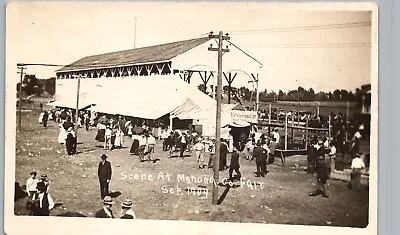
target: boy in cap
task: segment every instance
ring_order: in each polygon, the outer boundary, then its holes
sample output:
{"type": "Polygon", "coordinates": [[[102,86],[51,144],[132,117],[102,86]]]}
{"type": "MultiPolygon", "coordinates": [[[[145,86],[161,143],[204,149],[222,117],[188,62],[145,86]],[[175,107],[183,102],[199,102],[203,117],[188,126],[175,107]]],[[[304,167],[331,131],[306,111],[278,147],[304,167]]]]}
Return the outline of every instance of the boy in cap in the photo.
{"type": "Polygon", "coordinates": [[[357,153],[353,159],[351,165],[352,172],[351,175],[351,180],[352,190],[360,191],[361,172],[365,167],[365,165],[362,159],[361,158],[361,154],[359,153],[357,153]]]}
{"type": "Polygon", "coordinates": [[[123,219],[136,219],[136,216],[134,212],[131,208],[132,208],[132,201],[128,199],[121,203],[122,208],[121,210],[121,214],[120,218],[123,219]]]}
{"type": "Polygon", "coordinates": [[[103,200],[103,208],[96,212],[95,215],[96,218],[114,218],[111,208],[114,203],[114,202],[110,196],[105,196],[103,200]]]}
{"type": "Polygon", "coordinates": [[[98,170],[98,176],[100,184],[100,186],[101,198],[104,199],[109,193],[109,183],[111,179],[112,171],[110,162],[107,161],[107,155],[103,154],[101,156],[101,162],[99,163],[98,170]]]}
{"type": "Polygon", "coordinates": [[[30,175],[32,176],[28,178],[26,182],[26,192],[28,193],[28,197],[31,198],[32,198],[37,191],[37,184],[39,183],[39,179],[36,178],[37,174],[37,172],[35,171],[31,171],[30,175]]]}
{"type": "Polygon", "coordinates": [[[328,197],[330,196],[328,196],[325,184],[326,184],[328,177],[329,179],[328,173],[328,169],[326,165],[324,156],[323,155],[319,155],[318,160],[317,159],[315,170],[316,168],[317,179],[315,191],[309,194],[311,196],[316,196],[321,193],[323,197],[329,198],[328,197]]]}

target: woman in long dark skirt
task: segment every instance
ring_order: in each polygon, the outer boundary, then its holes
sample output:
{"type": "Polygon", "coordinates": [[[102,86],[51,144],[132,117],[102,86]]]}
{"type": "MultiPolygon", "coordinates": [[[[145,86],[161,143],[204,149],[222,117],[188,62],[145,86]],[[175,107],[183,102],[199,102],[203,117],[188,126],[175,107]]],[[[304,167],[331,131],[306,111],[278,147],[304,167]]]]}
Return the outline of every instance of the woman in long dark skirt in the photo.
{"type": "Polygon", "coordinates": [[[72,155],[76,153],[76,141],[75,132],[74,132],[72,127],[71,126],[68,130],[66,141],[66,150],[68,155],[72,155]]]}
{"type": "Polygon", "coordinates": [[[106,126],[103,124],[99,122],[97,125],[98,131],[96,136],[95,139],[96,140],[100,142],[104,142],[105,140],[105,134],[106,126]]]}
{"type": "Polygon", "coordinates": [[[133,133],[132,137],[133,141],[130,149],[130,154],[138,155],[136,154],[138,154],[139,146],[139,135],[138,135],[135,133],[133,133]]]}

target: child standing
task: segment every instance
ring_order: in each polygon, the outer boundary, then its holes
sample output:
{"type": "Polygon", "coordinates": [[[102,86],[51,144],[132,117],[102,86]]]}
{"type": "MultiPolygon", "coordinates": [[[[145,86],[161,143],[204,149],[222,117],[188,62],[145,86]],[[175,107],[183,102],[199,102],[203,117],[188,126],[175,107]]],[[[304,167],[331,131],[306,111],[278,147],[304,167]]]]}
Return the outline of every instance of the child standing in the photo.
{"type": "Polygon", "coordinates": [[[311,196],[316,196],[320,194],[321,193],[323,197],[327,198],[329,197],[327,193],[326,186],[325,187],[328,177],[328,169],[326,165],[324,156],[322,155],[321,154],[318,158],[318,159],[315,164],[317,165],[315,167],[317,175],[317,180],[316,184],[315,191],[309,194],[311,196]]]}
{"type": "Polygon", "coordinates": [[[112,146],[113,144],[111,139],[112,135],[112,131],[110,125],[107,125],[105,132],[105,136],[104,149],[107,149],[112,150],[112,146]]]}

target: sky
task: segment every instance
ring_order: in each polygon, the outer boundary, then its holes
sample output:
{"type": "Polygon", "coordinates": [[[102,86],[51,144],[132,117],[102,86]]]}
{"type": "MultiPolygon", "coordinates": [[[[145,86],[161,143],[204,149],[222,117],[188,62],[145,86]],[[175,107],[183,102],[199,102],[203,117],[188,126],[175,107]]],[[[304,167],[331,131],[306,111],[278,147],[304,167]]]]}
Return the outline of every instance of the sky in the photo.
{"type": "MultiPolygon", "coordinates": [[[[263,66],[260,72],[260,90],[286,91],[301,86],[307,89],[312,88],[316,91],[332,91],[336,89],[354,90],[362,85],[371,83],[371,27],[366,22],[371,22],[371,14],[367,11],[349,11],[307,10],[296,10],[282,7],[274,8],[267,4],[221,3],[124,3],[36,2],[15,2],[7,6],[7,50],[6,54],[7,68],[15,69],[7,79],[20,80],[15,63],[45,63],[63,65],[69,64],[86,56],[134,48],[135,28],[135,18],[137,19],[136,36],[136,47],[141,47],[205,36],[209,31],[229,33],[232,42],[247,53],[261,62],[263,66]],[[353,27],[341,27],[345,24],[357,24],[353,27]]],[[[41,67],[29,66],[26,72],[43,79],[55,76],[56,67],[41,67]]],[[[232,86],[248,85],[248,78],[239,76],[232,86]]]]}

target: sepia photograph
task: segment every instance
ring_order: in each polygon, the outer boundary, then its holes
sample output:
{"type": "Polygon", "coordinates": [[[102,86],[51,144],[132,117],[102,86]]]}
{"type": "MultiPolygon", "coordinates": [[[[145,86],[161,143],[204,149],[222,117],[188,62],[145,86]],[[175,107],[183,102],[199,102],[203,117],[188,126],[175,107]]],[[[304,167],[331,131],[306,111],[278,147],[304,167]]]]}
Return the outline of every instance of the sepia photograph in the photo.
{"type": "Polygon", "coordinates": [[[26,221],[26,229],[37,221],[46,221],[43,217],[57,218],[55,222],[71,221],[105,223],[121,219],[167,221],[201,221],[205,230],[210,222],[229,227],[233,224],[278,225],[303,225],[330,228],[376,229],[378,141],[377,6],[373,4],[276,4],[241,2],[230,3],[136,2],[11,2],[7,5],[6,64],[6,153],[5,212],[6,228],[13,230],[19,220],[26,221]]]}

